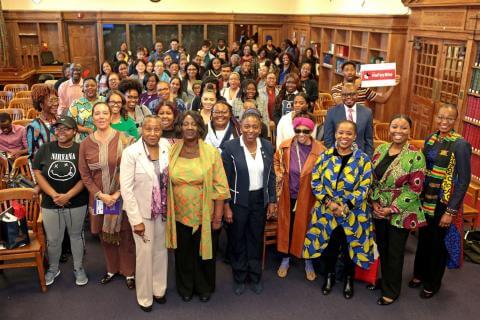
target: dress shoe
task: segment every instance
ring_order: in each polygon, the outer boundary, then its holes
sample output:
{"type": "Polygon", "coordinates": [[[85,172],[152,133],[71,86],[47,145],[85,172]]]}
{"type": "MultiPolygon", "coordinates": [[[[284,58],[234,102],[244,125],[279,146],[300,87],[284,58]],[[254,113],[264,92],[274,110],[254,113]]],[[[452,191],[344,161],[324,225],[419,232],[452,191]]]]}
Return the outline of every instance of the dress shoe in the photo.
{"type": "Polygon", "coordinates": [[[106,284],[110,282],[111,282],[111,280],[118,274],[112,274],[106,273],[102,278],[100,281],[101,284],[106,284]]]}
{"type": "Polygon", "coordinates": [[[210,300],[211,296],[210,294],[200,294],[199,296],[199,300],[202,302],[208,302],[210,300]]]}
{"type": "Polygon", "coordinates": [[[420,297],[423,299],[429,299],[433,297],[436,293],[434,292],[430,292],[423,290],[420,293],[420,297]]]}
{"type": "Polygon", "coordinates": [[[133,289],[135,288],[135,279],[133,278],[126,278],[126,284],[127,288],[132,290],[133,289]]]}
{"type": "Polygon", "coordinates": [[[140,309],[145,312],[151,312],[152,310],[152,305],[148,306],[146,306],[146,307],[139,304],[140,309]]]}
{"type": "Polygon", "coordinates": [[[350,299],[352,298],[354,293],[353,284],[353,278],[350,276],[346,276],[343,293],[345,299],[350,299]]]}
{"type": "Polygon", "coordinates": [[[368,284],[366,287],[367,290],[372,291],[379,290],[381,287],[380,282],[378,282],[374,284],[368,284]]]}
{"type": "Polygon", "coordinates": [[[421,286],[422,285],[422,281],[414,281],[414,279],[413,279],[408,282],[408,287],[411,288],[417,288],[421,286]]]}
{"type": "Polygon", "coordinates": [[[387,301],[382,297],[377,300],[377,305],[384,306],[390,305],[391,304],[395,302],[395,299],[391,300],[392,301],[387,301]]]}
{"type": "Polygon", "coordinates": [[[252,284],[250,288],[254,293],[258,295],[262,293],[263,291],[263,285],[262,281],[258,281],[260,282],[254,283],[252,284]]]}
{"type": "Polygon", "coordinates": [[[243,294],[245,291],[245,284],[243,283],[235,283],[234,286],[233,290],[235,295],[239,296],[243,294]]]}
{"type": "Polygon", "coordinates": [[[153,299],[156,303],[163,304],[165,304],[167,301],[166,294],[166,292],[163,296],[159,297],[154,296],[153,299]]]}
{"type": "Polygon", "coordinates": [[[190,302],[192,299],[192,295],[187,295],[183,296],[183,294],[181,297],[184,302],[190,302]]]}
{"type": "Polygon", "coordinates": [[[329,273],[325,278],[325,279],[324,283],[322,287],[322,291],[323,295],[328,295],[331,291],[335,283],[335,274],[333,273],[329,273]]]}

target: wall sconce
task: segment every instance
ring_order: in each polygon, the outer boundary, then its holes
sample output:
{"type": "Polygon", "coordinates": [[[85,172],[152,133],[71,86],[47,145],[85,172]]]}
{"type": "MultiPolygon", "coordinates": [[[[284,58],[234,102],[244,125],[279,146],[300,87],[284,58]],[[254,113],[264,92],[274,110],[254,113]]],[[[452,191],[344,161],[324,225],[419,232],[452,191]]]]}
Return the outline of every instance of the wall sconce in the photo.
{"type": "Polygon", "coordinates": [[[420,51],[422,48],[422,42],[417,38],[416,38],[412,41],[409,42],[413,42],[413,48],[418,51],[420,51]]]}

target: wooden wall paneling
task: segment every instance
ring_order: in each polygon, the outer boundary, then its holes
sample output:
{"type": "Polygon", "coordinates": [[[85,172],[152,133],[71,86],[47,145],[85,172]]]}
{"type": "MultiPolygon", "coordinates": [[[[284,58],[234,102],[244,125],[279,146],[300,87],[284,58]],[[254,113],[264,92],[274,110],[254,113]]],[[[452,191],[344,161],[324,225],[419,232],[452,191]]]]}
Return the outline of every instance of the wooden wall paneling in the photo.
{"type": "Polygon", "coordinates": [[[463,124],[464,124],[463,120],[466,109],[467,95],[469,84],[471,77],[472,70],[471,65],[471,61],[475,61],[475,47],[474,42],[471,38],[467,41],[466,48],[465,62],[464,70],[466,71],[462,77],[461,83],[460,85],[459,102],[457,106],[459,116],[455,125],[456,130],[461,133],[463,129],[463,124]]]}
{"type": "Polygon", "coordinates": [[[259,38],[259,42],[262,43],[266,43],[265,39],[268,34],[272,37],[273,45],[278,46],[282,40],[282,27],[280,26],[264,25],[260,25],[258,26],[259,38]]]}
{"type": "Polygon", "coordinates": [[[97,28],[95,23],[87,22],[80,23],[67,23],[69,42],[69,49],[71,60],[71,62],[82,64],[84,70],[90,70],[90,76],[94,76],[98,73],[99,69],[97,41],[97,28]]]}
{"type": "Polygon", "coordinates": [[[97,35],[97,39],[98,55],[99,59],[98,60],[98,67],[100,71],[102,69],[102,65],[104,60],[110,60],[104,58],[105,56],[104,43],[103,30],[103,26],[102,22],[98,22],[96,23],[97,35]]]}
{"type": "MultiPolygon", "coordinates": [[[[136,49],[131,47],[130,36],[129,24],[127,22],[126,27],[126,41],[128,48],[131,52],[134,57],[136,57],[136,53],[134,52],[136,49]]],[[[102,45],[103,47],[103,42],[102,45]]]]}

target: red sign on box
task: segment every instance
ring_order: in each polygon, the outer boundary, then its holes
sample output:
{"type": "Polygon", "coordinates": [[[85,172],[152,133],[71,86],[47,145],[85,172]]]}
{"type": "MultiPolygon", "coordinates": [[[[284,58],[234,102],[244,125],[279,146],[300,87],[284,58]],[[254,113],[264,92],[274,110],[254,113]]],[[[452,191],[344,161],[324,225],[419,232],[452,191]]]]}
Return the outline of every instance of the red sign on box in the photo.
{"type": "Polygon", "coordinates": [[[360,70],[361,82],[361,87],[374,87],[391,86],[395,85],[396,67],[396,63],[386,63],[384,64],[372,64],[362,65],[360,70]]]}

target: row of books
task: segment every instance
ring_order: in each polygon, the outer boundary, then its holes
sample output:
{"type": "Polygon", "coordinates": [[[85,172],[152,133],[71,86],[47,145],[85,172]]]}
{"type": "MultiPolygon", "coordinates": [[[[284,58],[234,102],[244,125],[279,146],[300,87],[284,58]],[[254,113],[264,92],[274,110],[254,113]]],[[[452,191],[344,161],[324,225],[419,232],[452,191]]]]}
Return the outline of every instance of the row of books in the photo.
{"type": "Polygon", "coordinates": [[[349,56],[349,47],[344,45],[337,45],[336,48],[336,53],[338,56],[347,57],[349,56]]]}
{"type": "Polygon", "coordinates": [[[473,69],[470,87],[468,91],[470,92],[468,93],[480,94],[480,69],[473,69]]]}
{"type": "Polygon", "coordinates": [[[480,156],[473,154],[471,158],[471,173],[472,177],[476,179],[478,181],[480,181],[480,156]]]}
{"type": "Polygon", "coordinates": [[[477,51],[474,61],[474,66],[480,67],[480,46],[477,45],[477,51]]]}
{"type": "Polygon", "coordinates": [[[475,152],[480,153],[480,126],[468,123],[464,123],[463,130],[463,136],[472,146],[472,150],[475,152]]]}
{"type": "Polygon", "coordinates": [[[465,119],[476,123],[480,124],[480,97],[470,96],[468,96],[467,100],[467,104],[465,114],[465,119]]]}

